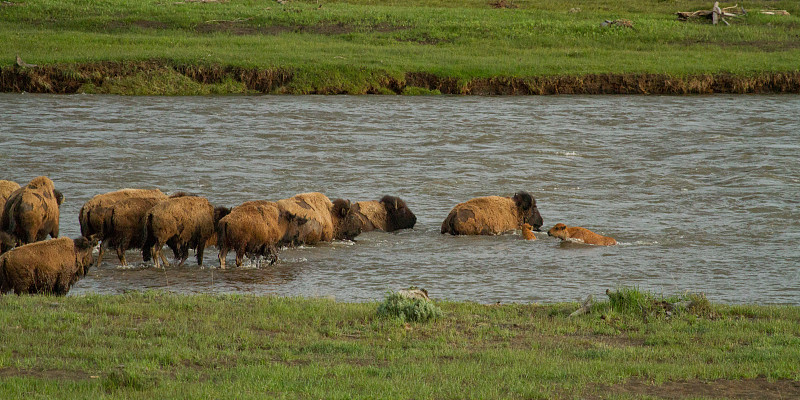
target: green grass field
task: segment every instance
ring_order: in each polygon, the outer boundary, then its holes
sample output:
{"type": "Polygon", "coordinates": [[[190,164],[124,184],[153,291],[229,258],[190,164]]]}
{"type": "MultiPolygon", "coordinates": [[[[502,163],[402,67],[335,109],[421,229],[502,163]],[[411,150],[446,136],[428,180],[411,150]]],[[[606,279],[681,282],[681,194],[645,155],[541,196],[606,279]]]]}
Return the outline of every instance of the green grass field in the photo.
{"type": "Polygon", "coordinates": [[[279,93],[398,93],[406,86],[434,86],[410,80],[410,73],[446,78],[459,90],[469,92],[469,82],[474,79],[582,76],[593,74],[662,74],[677,79],[700,75],[731,74],[745,80],[776,74],[800,73],[800,3],[793,1],[762,1],[738,3],[750,12],[739,18],[728,18],[732,26],[714,26],[707,22],[679,22],[674,12],[710,9],[712,2],[679,1],[511,1],[512,8],[494,8],[489,1],[301,1],[223,0],[210,2],[163,0],[135,1],[126,0],[94,1],[19,0],[0,4],[0,66],[4,66],[3,90],[14,90],[13,79],[24,80],[11,72],[17,54],[26,62],[44,67],[55,65],[60,73],[49,72],[47,80],[78,79],[81,92],[189,94],[265,92],[239,78],[236,67],[263,71],[286,70],[290,76],[265,91],[279,93]],[[122,71],[97,64],[106,62],[135,63],[150,62],[163,67],[122,71]],[[177,66],[217,71],[211,82],[188,78],[177,66]],[[603,20],[630,19],[634,28],[600,26],[603,20]],[[790,16],[771,16],[758,13],[762,9],[786,9],[790,16]],[[90,70],[79,70],[76,66],[91,64],[90,70]]]}
{"type": "Polygon", "coordinates": [[[666,305],[682,298],[665,299],[628,288],[592,307],[589,314],[569,318],[579,304],[538,305],[534,304],[485,305],[472,303],[435,302],[442,312],[434,321],[408,323],[378,314],[378,303],[345,303],[324,299],[205,295],[188,296],[154,292],[66,297],[0,296],[0,398],[517,398],[752,398],[771,399],[800,397],[800,308],[784,306],[711,305],[700,295],[687,307],[669,311],[666,305]]]}

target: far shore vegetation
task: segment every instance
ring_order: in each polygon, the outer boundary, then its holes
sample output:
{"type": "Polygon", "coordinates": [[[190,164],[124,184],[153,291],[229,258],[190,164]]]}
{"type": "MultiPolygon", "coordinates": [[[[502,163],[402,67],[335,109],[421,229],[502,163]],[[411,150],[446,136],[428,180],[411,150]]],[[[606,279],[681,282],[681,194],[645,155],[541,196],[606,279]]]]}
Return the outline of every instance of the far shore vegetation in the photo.
{"type": "Polygon", "coordinates": [[[183,295],[152,291],[115,295],[47,296],[0,296],[0,398],[261,398],[388,399],[509,398],[531,399],[734,398],[783,399],[800,397],[800,306],[711,304],[703,295],[685,293],[666,297],[623,287],[583,309],[588,312],[571,316],[581,304],[487,304],[441,301],[399,307],[408,311],[405,318],[388,309],[399,303],[389,293],[385,302],[347,303],[331,299],[264,297],[245,295],[183,295]]]}
{"type": "Polygon", "coordinates": [[[645,1],[629,0],[599,1],[467,0],[462,1],[278,0],[109,0],[105,1],[11,0],[0,3],[0,91],[21,92],[190,95],[272,93],[305,94],[543,94],[566,93],[749,93],[782,92],[800,93],[800,1],[770,0],[721,3],[722,7],[738,5],[748,12],[744,15],[726,18],[730,25],[713,25],[706,19],[679,21],[675,12],[711,9],[713,1],[645,1]],[[766,15],[760,10],[785,10],[790,15],[766,15]],[[629,21],[605,26],[604,21],[629,21]]]}

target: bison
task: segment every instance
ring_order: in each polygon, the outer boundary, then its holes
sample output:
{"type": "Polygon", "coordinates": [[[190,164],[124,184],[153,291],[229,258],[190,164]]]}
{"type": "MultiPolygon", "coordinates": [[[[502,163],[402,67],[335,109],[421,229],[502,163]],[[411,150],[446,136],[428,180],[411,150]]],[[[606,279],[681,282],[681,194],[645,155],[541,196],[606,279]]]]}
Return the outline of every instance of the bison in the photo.
{"type": "Polygon", "coordinates": [[[600,235],[582,227],[569,227],[562,223],[558,223],[548,231],[548,235],[556,237],[562,240],[566,240],[595,245],[603,245],[605,246],[618,244],[616,240],[610,237],[600,235]]]}
{"type": "Polygon", "coordinates": [[[352,207],[352,211],[358,218],[361,224],[361,228],[362,232],[368,232],[374,230],[381,230],[387,232],[391,232],[402,229],[408,229],[413,228],[416,222],[416,217],[403,200],[397,197],[386,195],[378,201],[368,201],[356,202],[352,207]]]}
{"type": "Polygon", "coordinates": [[[16,190],[9,196],[4,206],[4,210],[0,219],[0,231],[7,233],[17,245],[30,243],[43,240],[49,235],[53,238],[57,238],[59,233],[60,206],[63,202],[63,196],[60,191],[56,190],[53,183],[49,178],[42,176],[33,179],[27,185],[16,190]]]}
{"type": "Polygon", "coordinates": [[[20,188],[20,185],[15,182],[7,180],[0,180],[0,214],[2,214],[5,204],[10,195],[15,191],[20,188]]]}
{"type": "MultiPolygon", "coordinates": [[[[124,252],[130,249],[141,249],[144,241],[145,216],[149,210],[163,199],[153,197],[130,197],[116,202],[105,211],[109,214],[103,217],[102,240],[101,251],[103,247],[115,249],[120,262],[123,266],[127,265],[124,252]]],[[[97,262],[98,266],[102,256],[102,252],[98,255],[97,262]]]]}
{"type": "Polygon", "coordinates": [[[105,250],[108,246],[104,239],[105,233],[102,231],[107,224],[106,220],[111,214],[110,210],[116,202],[131,198],[143,198],[163,200],[168,197],[158,189],[132,189],[128,188],[102,194],[98,194],[93,197],[82,206],[79,212],[79,221],[81,230],[81,234],[85,237],[98,240],[101,244],[96,262],[99,266],[105,250]]]}
{"type": "Polygon", "coordinates": [[[82,237],[75,240],[65,237],[28,244],[15,248],[0,256],[0,292],[6,293],[13,289],[16,294],[29,293],[50,293],[58,295],[65,295],[74,283],[87,274],[92,262],[92,251],[96,243],[82,237]]]}
{"type": "Polygon", "coordinates": [[[219,250],[219,256],[220,268],[225,269],[226,263],[226,257],[229,250],[235,250],[237,267],[241,266],[244,256],[251,257],[266,257],[272,265],[277,259],[277,248],[295,243],[303,232],[302,229],[309,220],[280,209],[276,203],[267,201],[250,201],[233,208],[230,213],[220,220],[217,229],[217,246],[219,250]]]}
{"type": "Polygon", "coordinates": [[[453,235],[497,235],[505,232],[519,229],[524,222],[530,224],[534,230],[538,231],[543,224],[543,220],[537,208],[535,199],[525,191],[516,193],[513,197],[492,196],[475,198],[455,206],[443,222],[441,228],[441,234],[449,233],[453,235]]]}
{"type": "Polygon", "coordinates": [[[215,207],[205,198],[196,196],[171,197],[158,203],[149,210],[145,216],[144,238],[142,246],[143,261],[148,261],[153,257],[157,268],[160,267],[159,257],[163,258],[162,251],[165,244],[173,251],[174,257],[180,267],[188,258],[188,249],[195,249],[198,265],[202,266],[204,249],[208,245],[216,243],[216,229],[218,222],[231,211],[224,207],[215,207]]]}
{"type": "Polygon", "coordinates": [[[527,223],[523,223],[520,228],[521,228],[521,233],[524,239],[530,241],[537,240],[536,236],[535,235],[532,230],[532,226],[531,225],[527,223]]]}
{"type": "Polygon", "coordinates": [[[300,194],[276,202],[281,209],[295,215],[309,220],[298,238],[298,243],[314,244],[319,241],[329,242],[335,239],[344,239],[351,240],[361,233],[361,222],[352,210],[350,202],[342,199],[331,200],[322,193],[313,192],[300,194]]]}

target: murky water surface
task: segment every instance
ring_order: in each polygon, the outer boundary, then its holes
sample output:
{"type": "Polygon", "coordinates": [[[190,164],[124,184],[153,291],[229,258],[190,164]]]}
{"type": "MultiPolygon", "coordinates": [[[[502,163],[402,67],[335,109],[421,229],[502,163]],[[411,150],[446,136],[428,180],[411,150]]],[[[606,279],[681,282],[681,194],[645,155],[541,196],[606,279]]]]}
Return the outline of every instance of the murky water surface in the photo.
{"type": "Polygon", "coordinates": [[[434,298],[482,302],[541,302],[572,301],[624,285],[670,295],[687,290],[705,293],[714,302],[800,304],[800,96],[631,97],[627,96],[581,97],[291,97],[160,97],[64,96],[0,94],[0,177],[23,183],[38,175],[49,175],[66,197],[61,216],[61,235],[79,236],[78,209],[93,195],[128,187],[200,193],[219,205],[233,206],[255,198],[275,200],[313,190],[359,202],[391,194],[403,197],[419,218],[416,229],[395,234],[371,232],[356,241],[285,250],[276,266],[218,269],[214,247],[207,252],[203,270],[191,258],[185,267],[157,270],[141,263],[140,254],[128,252],[134,267],[120,268],[113,254],[74,287],[69,295],[155,289],[194,293],[247,293],[292,296],[332,296],[345,301],[380,300],[387,291],[414,285],[427,288],[434,298]],[[439,234],[441,222],[456,203],[482,195],[509,195],[524,189],[535,195],[547,229],[558,222],[585,227],[620,240],[621,246],[599,247],[563,243],[540,232],[536,242],[527,242],[512,234],[495,237],[452,237],[439,234]]]}

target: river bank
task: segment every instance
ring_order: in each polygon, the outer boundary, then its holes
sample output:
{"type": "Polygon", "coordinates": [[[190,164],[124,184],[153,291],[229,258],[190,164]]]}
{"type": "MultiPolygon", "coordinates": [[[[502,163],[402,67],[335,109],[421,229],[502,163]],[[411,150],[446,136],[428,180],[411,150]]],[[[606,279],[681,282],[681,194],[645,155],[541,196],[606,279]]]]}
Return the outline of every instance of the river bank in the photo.
{"type": "Polygon", "coordinates": [[[86,64],[41,66],[22,68],[16,66],[0,68],[0,92],[15,92],[67,94],[170,95],[251,94],[376,94],[427,95],[431,94],[468,95],[644,94],[656,95],[800,93],[800,72],[776,73],[762,73],[751,76],[745,76],[726,73],[677,76],[662,74],[592,74],[580,76],[501,77],[462,79],[454,77],[443,77],[423,72],[408,72],[399,76],[387,73],[371,75],[369,81],[357,82],[330,82],[318,85],[296,85],[296,72],[289,68],[275,68],[265,69],[228,66],[173,65],[156,61],[143,62],[106,62],[86,64]]]}
{"type": "Polygon", "coordinates": [[[545,4],[523,0],[492,2],[473,0],[455,3],[442,1],[378,2],[366,0],[335,1],[299,0],[277,2],[227,1],[130,2],[115,0],[89,6],[48,0],[35,3],[3,2],[0,24],[0,67],[2,71],[0,90],[8,92],[185,95],[259,93],[294,94],[693,94],[722,93],[800,93],[800,45],[800,7],[793,1],[754,1],[742,5],[748,13],[728,18],[729,25],[713,25],[707,20],[680,21],[675,13],[703,8],[692,2],[657,2],[649,5],[629,0],[599,3],[588,1],[556,1],[545,4]],[[761,9],[785,9],[788,14],[761,14],[761,9]]]}
{"type": "Polygon", "coordinates": [[[588,314],[570,318],[578,303],[481,305],[469,302],[435,302],[444,312],[440,318],[424,323],[408,323],[377,315],[378,303],[346,303],[331,299],[267,297],[232,295],[178,295],[165,292],[131,292],[123,295],[41,296],[0,296],[0,333],[5,339],[0,358],[0,394],[8,399],[30,396],[133,398],[261,397],[284,398],[559,398],[718,397],[776,399],[800,395],[796,361],[800,355],[800,307],[709,304],[702,296],[684,297],[691,304],[681,310],[668,308],[672,301],[630,290],[621,292],[625,298],[596,303],[588,314]]]}

